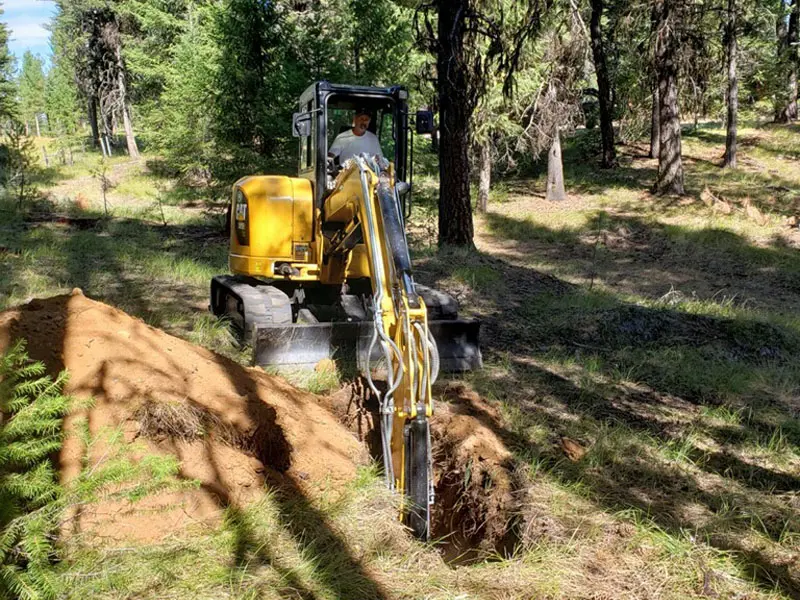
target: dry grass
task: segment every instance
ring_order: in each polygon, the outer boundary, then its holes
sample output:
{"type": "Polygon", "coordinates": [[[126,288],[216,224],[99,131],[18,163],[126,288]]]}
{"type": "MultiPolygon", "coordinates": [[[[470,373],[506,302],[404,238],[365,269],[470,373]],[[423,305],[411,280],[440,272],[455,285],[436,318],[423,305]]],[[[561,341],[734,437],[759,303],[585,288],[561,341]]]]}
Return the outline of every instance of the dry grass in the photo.
{"type": "Polygon", "coordinates": [[[156,440],[166,439],[190,442],[210,437],[216,441],[240,450],[251,451],[255,448],[255,442],[242,434],[234,425],[224,421],[205,408],[187,402],[167,401],[159,401],[148,399],[139,408],[133,417],[140,423],[139,435],[156,440]]]}

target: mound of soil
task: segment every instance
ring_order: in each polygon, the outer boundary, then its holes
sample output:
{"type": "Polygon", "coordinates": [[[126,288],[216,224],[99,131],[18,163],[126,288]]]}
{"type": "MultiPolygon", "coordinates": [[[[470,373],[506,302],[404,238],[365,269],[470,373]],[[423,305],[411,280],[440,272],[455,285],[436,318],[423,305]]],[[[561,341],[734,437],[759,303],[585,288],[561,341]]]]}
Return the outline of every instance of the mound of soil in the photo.
{"type": "MultiPolygon", "coordinates": [[[[356,438],[319,404],[319,399],[257,369],[244,368],[233,361],[157,330],[113,307],[88,299],[77,289],[71,294],[40,300],[0,313],[0,352],[4,352],[16,338],[27,339],[30,358],[44,362],[52,374],[66,368],[71,375],[65,391],[76,397],[94,397],[94,407],[67,418],[66,430],[74,429],[79,418],[86,417],[92,434],[99,434],[107,428],[122,428],[127,441],[140,440],[148,453],[173,454],[180,460],[180,477],[201,482],[199,488],[156,495],[133,505],[108,501],[73,518],[75,529],[114,539],[157,540],[193,522],[216,523],[226,505],[243,505],[262,496],[265,480],[289,486],[300,494],[313,494],[322,487],[335,487],[350,481],[366,455],[356,438]]],[[[76,436],[68,436],[58,460],[63,481],[75,476],[81,468],[85,450],[76,436]]],[[[102,458],[102,449],[96,448],[90,461],[102,458]]]]}

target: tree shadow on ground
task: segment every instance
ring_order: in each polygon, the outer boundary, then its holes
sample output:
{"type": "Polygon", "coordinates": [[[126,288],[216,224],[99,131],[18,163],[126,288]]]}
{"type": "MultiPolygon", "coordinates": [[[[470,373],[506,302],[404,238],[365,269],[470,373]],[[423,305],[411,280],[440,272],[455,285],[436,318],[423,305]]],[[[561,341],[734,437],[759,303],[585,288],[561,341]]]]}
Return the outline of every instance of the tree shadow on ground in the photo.
{"type": "MultiPolygon", "coordinates": [[[[313,400],[301,399],[287,385],[221,357],[206,358],[205,373],[214,368],[230,385],[216,388],[196,383],[165,340],[159,345],[152,332],[136,321],[130,322],[99,305],[84,307],[86,301],[81,295],[63,295],[24,306],[10,328],[11,338],[36,339],[30,347],[30,357],[45,362],[52,374],[69,367],[68,360],[81,362],[83,371],[75,379],[70,394],[97,399],[95,405],[84,411],[92,435],[105,426],[118,427],[134,418],[142,404],[152,398],[162,402],[178,402],[212,418],[203,438],[190,441],[160,431],[156,436],[143,428],[138,432],[162,451],[166,450],[180,458],[180,478],[195,480],[192,472],[199,457],[204,469],[198,496],[227,512],[226,525],[234,536],[231,575],[253,573],[266,564],[277,572],[285,588],[280,591],[282,597],[311,599],[323,596],[369,600],[387,597],[381,585],[372,579],[352,552],[348,543],[331,525],[302,482],[294,480],[303,474],[292,471],[295,450],[277,413],[283,407],[302,411],[313,400]],[[277,514],[277,527],[265,534],[257,532],[245,506],[261,493],[240,483],[241,474],[229,473],[218,459],[222,445],[259,461],[271,507],[277,514]],[[314,564],[307,583],[281,560],[288,549],[314,564]],[[84,349],[76,346],[76,335],[85,335],[89,345],[105,348],[102,359],[90,364],[79,358],[84,349]],[[220,389],[243,405],[244,415],[229,412],[220,389]],[[89,323],[75,321],[92,310],[99,310],[89,323]],[[275,547],[278,538],[290,540],[285,548],[275,547]],[[224,430],[229,442],[219,442],[224,430]],[[131,331],[115,331],[119,327],[132,327],[131,331]]],[[[61,471],[74,469],[76,438],[62,454],[61,471]]],[[[301,423],[302,433],[295,431],[294,436],[314,435],[312,423],[301,423]]],[[[157,520],[152,506],[144,513],[157,520]]],[[[331,453],[340,451],[324,442],[331,453]]],[[[180,504],[168,509],[182,510],[180,504]]],[[[342,437],[351,439],[343,429],[342,437]]]]}
{"type": "Polygon", "coordinates": [[[639,217],[597,212],[582,227],[554,229],[534,222],[510,217],[497,212],[490,212],[485,217],[490,232],[497,237],[514,240],[512,248],[506,245],[509,256],[549,266],[562,273],[604,284],[616,290],[657,300],[674,289],[696,294],[699,299],[739,298],[739,303],[751,303],[788,313],[800,311],[800,251],[792,247],[757,247],[742,236],[724,229],[692,229],[639,217]]]}
{"type": "MultiPolygon", "coordinates": [[[[754,448],[766,447],[778,430],[789,453],[800,449],[800,428],[795,397],[781,388],[799,375],[800,336],[797,331],[744,315],[727,318],[697,314],[668,305],[647,307],[620,300],[609,293],[576,286],[524,266],[477,252],[455,257],[444,253],[419,265],[418,280],[461,296],[471,315],[482,319],[482,346],[492,373],[471,379],[481,396],[500,399],[518,415],[506,426],[493,422],[493,427],[522,461],[532,460],[558,481],[582,484],[594,502],[613,513],[634,507],[675,536],[689,529],[716,548],[733,551],[766,589],[776,585],[794,597],[800,597],[800,577],[789,540],[800,533],[800,508],[794,495],[800,480],[789,466],[760,461],[754,448]],[[591,449],[583,461],[568,462],[552,439],[562,435],[584,441],[591,449]],[[729,425],[704,417],[721,407],[731,407],[744,417],[729,425]],[[454,264],[462,271],[494,275],[477,277],[468,287],[453,278],[454,264]],[[529,432],[543,429],[550,433],[545,442],[529,432]]],[[[544,232],[524,229],[523,239],[530,239],[544,232]]],[[[558,262],[561,252],[553,247],[551,259],[558,262]]]]}
{"type": "Polygon", "coordinates": [[[210,275],[226,272],[227,243],[224,233],[212,223],[202,221],[162,226],[131,219],[114,219],[100,222],[88,230],[61,223],[29,223],[22,221],[8,231],[0,232],[0,245],[8,248],[8,252],[0,257],[0,268],[9,268],[9,276],[0,279],[0,293],[9,296],[24,294],[27,288],[70,289],[77,286],[91,297],[117,306],[157,327],[169,327],[175,318],[197,314],[206,308],[210,275]],[[34,272],[38,283],[27,282],[34,272]],[[184,271],[175,277],[175,269],[184,271]]]}
{"type": "MultiPolygon", "coordinates": [[[[45,253],[52,263],[41,267],[51,279],[49,285],[65,288],[80,287],[89,295],[120,307],[160,327],[176,312],[198,313],[206,308],[195,306],[199,297],[206,298],[208,281],[204,273],[225,272],[226,241],[215,228],[198,224],[155,226],[134,221],[114,220],[91,230],[77,232],[69,227],[24,226],[14,229],[0,244],[7,244],[13,256],[0,257],[0,272],[6,292],[25,285],[20,271],[14,268],[16,257],[26,252],[45,253]],[[170,285],[167,291],[154,298],[153,289],[159,285],[148,262],[174,260],[177,268],[184,264],[198,268],[203,281],[199,288],[170,285]]],[[[247,398],[246,409],[250,420],[264,427],[255,431],[252,452],[274,474],[269,479],[279,517],[279,525],[303,556],[312,557],[316,565],[312,577],[316,586],[327,596],[370,600],[386,597],[381,585],[371,579],[351,552],[347,542],[333,529],[300,484],[285,473],[291,463],[292,449],[276,421],[273,408],[253,391],[255,387],[251,373],[232,361],[220,357],[219,362],[241,398],[247,398]]],[[[284,578],[287,597],[316,598],[315,593],[301,582],[292,571],[280,563],[276,549],[269,548],[261,538],[254,547],[256,533],[250,531],[230,483],[214,460],[213,452],[207,449],[205,462],[214,473],[212,480],[201,487],[221,508],[231,511],[229,521],[235,536],[234,563],[239,571],[258,568],[259,564],[269,564],[284,578]]],[[[65,333],[70,296],[61,296],[52,301],[60,302],[57,316],[50,313],[45,325],[51,329],[46,347],[31,348],[31,358],[45,362],[52,373],[64,369],[65,333]]],[[[162,392],[168,396],[178,392],[190,401],[191,379],[183,381],[178,367],[174,372],[154,373],[147,392],[159,396],[159,378],[170,379],[162,392]]],[[[81,393],[103,399],[110,396],[119,376],[110,374],[111,369],[99,368],[96,375],[81,393]]],[[[15,337],[40,330],[37,312],[23,311],[22,321],[12,332],[15,337]]],[[[148,347],[146,355],[162,357],[165,365],[173,364],[172,357],[164,348],[148,347]]],[[[124,361],[107,355],[104,365],[121,367],[124,361]]],[[[132,381],[129,388],[132,395],[142,386],[132,381]]],[[[90,427],[97,427],[89,411],[90,427]]],[[[138,401],[131,395],[130,404],[138,401]]]]}

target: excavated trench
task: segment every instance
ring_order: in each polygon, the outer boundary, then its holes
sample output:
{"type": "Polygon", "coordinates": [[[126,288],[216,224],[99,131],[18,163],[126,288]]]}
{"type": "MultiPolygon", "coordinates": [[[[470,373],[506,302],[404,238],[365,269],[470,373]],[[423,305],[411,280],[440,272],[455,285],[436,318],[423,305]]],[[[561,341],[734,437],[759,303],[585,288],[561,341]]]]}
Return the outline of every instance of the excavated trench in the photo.
{"type": "MultiPolygon", "coordinates": [[[[503,441],[500,414],[462,383],[452,382],[436,388],[435,395],[442,400],[437,403],[431,424],[436,502],[432,517],[432,537],[439,541],[447,560],[462,563],[477,560],[487,556],[508,556],[517,545],[522,492],[525,488],[523,477],[515,467],[513,457],[503,441]]],[[[341,422],[366,444],[374,460],[382,460],[378,420],[378,403],[362,380],[358,380],[325,399],[341,422]]]]}

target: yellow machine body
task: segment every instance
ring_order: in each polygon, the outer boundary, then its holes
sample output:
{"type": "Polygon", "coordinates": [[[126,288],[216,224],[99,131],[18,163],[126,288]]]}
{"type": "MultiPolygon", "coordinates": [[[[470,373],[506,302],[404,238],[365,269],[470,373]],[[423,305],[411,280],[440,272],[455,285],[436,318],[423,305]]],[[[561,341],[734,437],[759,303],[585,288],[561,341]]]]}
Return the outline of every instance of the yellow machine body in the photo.
{"type": "MultiPolygon", "coordinates": [[[[433,413],[429,361],[425,359],[427,339],[421,339],[413,323],[419,323],[425,333],[428,329],[426,308],[420,297],[418,307],[410,308],[407,296],[398,287],[390,251],[385,245],[383,215],[377,199],[378,175],[368,170],[368,196],[364,197],[359,168],[353,163],[338,174],[334,189],[324,203],[324,221],[357,228],[372,220],[375,235],[364,235],[362,241],[346,252],[323,259],[328,241],[322,233],[322,212],[314,209],[312,188],[309,180],[284,176],[251,176],[240,179],[233,187],[229,264],[233,273],[260,278],[296,281],[317,281],[324,284],[339,284],[351,278],[371,277],[379,268],[385,275],[382,281],[372,284],[382,286],[381,316],[384,329],[401,353],[394,358],[402,379],[395,395],[395,405],[392,450],[396,489],[404,489],[404,462],[403,427],[407,420],[415,418],[421,408],[427,417],[433,413]]],[[[390,186],[394,186],[393,171],[389,168],[390,186]]]]}
{"type": "Polygon", "coordinates": [[[233,187],[229,266],[233,273],[266,278],[280,277],[275,265],[289,265],[296,273],[295,278],[303,280],[314,280],[319,278],[317,259],[319,250],[314,242],[314,219],[313,196],[310,182],[305,179],[282,176],[251,176],[240,179],[233,187]]]}
{"type": "MultiPolygon", "coordinates": [[[[329,266],[323,265],[324,238],[321,229],[321,213],[314,208],[312,185],[309,180],[295,177],[263,175],[243,177],[233,186],[232,201],[232,224],[230,238],[229,269],[236,274],[268,279],[283,278],[295,281],[319,281],[336,285],[348,278],[369,277],[369,267],[366,257],[366,249],[363,243],[353,248],[342,265],[333,260],[329,266]]],[[[348,183],[345,193],[333,194],[325,206],[339,206],[344,198],[355,199],[361,194],[361,190],[348,183]]],[[[343,219],[346,215],[340,211],[336,219],[343,219]]]]}

